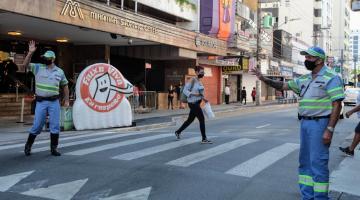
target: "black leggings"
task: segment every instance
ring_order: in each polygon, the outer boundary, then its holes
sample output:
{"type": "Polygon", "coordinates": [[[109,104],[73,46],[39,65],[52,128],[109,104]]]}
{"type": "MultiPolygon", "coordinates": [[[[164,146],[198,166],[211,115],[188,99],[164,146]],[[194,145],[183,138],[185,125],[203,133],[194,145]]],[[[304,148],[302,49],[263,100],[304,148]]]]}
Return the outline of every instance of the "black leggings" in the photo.
{"type": "Polygon", "coordinates": [[[188,118],[183,124],[177,131],[179,133],[180,133],[184,130],[194,121],[195,117],[198,118],[200,125],[200,129],[203,141],[205,139],[207,139],[205,132],[205,121],[204,117],[200,104],[201,101],[194,103],[189,103],[190,112],[188,118]]]}

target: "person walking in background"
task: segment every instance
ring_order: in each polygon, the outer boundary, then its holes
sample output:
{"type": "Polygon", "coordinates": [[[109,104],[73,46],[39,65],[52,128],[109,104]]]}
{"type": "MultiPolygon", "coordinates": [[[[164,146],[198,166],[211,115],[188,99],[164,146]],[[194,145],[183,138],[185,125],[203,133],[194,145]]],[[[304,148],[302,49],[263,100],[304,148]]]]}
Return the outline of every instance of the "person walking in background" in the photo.
{"type": "Polygon", "coordinates": [[[139,105],[139,87],[136,85],[134,85],[133,89],[134,103],[135,104],[134,106],[136,109],[139,105]]]}
{"type": "Polygon", "coordinates": [[[247,95],[245,87],[243,87],[243,89],[241,91],[241,103],[242,105],[243,101],[245,101],[244,105],[246,105],[246,97],[247,95]]]}
{"type": "Polygon", "coordinates": [[[177,85],[175,89],[177,97],[177,105],[181,110],[181,104],[180,97],[183,86],[182,87],[182,82],[180,81],[179,85],[177,85]]]}
{"type": "Polygon", "coordinates": [[[168,91],[168,109],[170,109],[170,105],[171,105],[171,109],[173,109],[173,101],[175,90],[173,87],[173,85],[170,85],[168,91]]]}
{"type": "Polygon", "coordinates": [[[229,84],[226,84],[224,91],[225,93],[225,103],[228,104],[229,104],[230,93],[230,89],[229,84]]]}
{"type": "Polygon", "coordinates": [[[251,93],[252,101],[253,99],[253,105],[255,103],[256,97],[256,89],[254,86],[253,89],[251,93]]]}
{"type": "MultiPolygon", "coordinates": [[[[346,147],[339,147],[339,149],[347,155],[352,156],[354,156],[354,151],[357,145],[359,144],[360,140],[360,122],[359,122],[355,129],[355,134],[351,145],[346,147]]],[[[358,93],[357,98],[357,106],[344,114],[348,119],[352,114],[357,113],[358,118],[360,118],[360,93],[358,93]]],[[[358,76],[359,78],[359,75],[358,76]]]]}
{"type": "Polygon", "coordinates": [[[203,68],[199,66],[198,66],[194,68],[196,69],[195,70],[197,77],[188,82],[185,86],[183,92],[187,97],[187,101],[190,109],[190,112],[188,118],[182,125],[179,129],[175,131],[175,133],[176,137],[179,141],[181,133],[184,130],[194,121],[195,117],[199,120],[202,139],[201,143],[204,144],[212,144],[212,142],[211,141],[207,139],[205,131],[205,120],[203,112],[200,106],[200,105],[203,99],[206,103],[207,101],[204,97],[204,87],[201,81],[204,76],[205,73],[203,68]]]}
{"type": "Polygon", "coordinates": [[[55,53],[52,51],[47,51],[42,56],[44,64],[36,63],[30,63],[32,55],[36,50],[35,42],[30,40],[29,47],[29,51],[22,65],[28,67],[31,72],[35,75],[36,85],[35,91],[36,95],[36,105],[34,122],[29,134],[25,147],[24,152],[26,156],[31,155],[31,148],[37,135],[40,134],[46,121],[47,113],[49,114],[51,143],[50,142],[51,155],[56,156],[62,155],[57,150],[60,128],[60,117],[59,86],[62,86],[64,91],[65,107],[69,107],[69,93],[68,82],[62,69],[61,69],[54,64],[55,58],[55,53]]]}

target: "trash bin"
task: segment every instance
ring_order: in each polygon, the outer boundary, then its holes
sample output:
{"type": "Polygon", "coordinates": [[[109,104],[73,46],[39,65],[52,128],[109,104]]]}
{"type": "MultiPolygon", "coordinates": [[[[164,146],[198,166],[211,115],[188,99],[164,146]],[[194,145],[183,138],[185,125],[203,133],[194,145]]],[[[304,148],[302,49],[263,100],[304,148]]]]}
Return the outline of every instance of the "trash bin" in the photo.
{"type": "Polygon", "coordinates": [[[65,131],[72,130],[74,127],[72,113],[72,107],[61,107],[61,108],[60,125],[61,129],[65,131]]]}

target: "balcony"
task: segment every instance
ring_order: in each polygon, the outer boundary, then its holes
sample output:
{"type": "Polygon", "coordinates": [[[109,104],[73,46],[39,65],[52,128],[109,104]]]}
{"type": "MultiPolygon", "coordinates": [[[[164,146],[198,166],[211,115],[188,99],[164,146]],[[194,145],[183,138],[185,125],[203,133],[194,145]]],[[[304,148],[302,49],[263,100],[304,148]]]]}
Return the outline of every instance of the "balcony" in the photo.
{"type": "MultiPolygon", "coordinates": [[[[161,9],[161,7],[157,7],[148,5],[141,4],[140,1],[136,4],[135,5],[135,1],[131,0],[89,0],[91,1],[100,3],[105,4],[113,8],[119,9],[132,12],[136,12],[136,13],[166,22],[174,25],[178,22],[190,22],[195,20],[196,16],[196,12],[193,10],[186,12],[184,12],[188,14],[183,14],[183,16],[179,16],[179,12],[169,10],[161,9]]],[[[179,8],[177,11],[183,10],[183,7],[178,6],[179,8]]],[[[169,5],[166,7],[175,7],[169,5]]]]}
{"type": "Polygon", "coordinates": [[[322,1],[315,1],[314,4],[314,9],[322,9],[322,1]]]}

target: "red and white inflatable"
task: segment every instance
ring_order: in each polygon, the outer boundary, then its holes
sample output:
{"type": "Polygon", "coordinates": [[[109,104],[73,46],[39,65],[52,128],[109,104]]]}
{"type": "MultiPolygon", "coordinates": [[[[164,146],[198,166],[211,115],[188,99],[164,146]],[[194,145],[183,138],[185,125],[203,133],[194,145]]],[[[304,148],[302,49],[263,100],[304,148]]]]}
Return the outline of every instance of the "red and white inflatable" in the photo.
{"type": "Polygon", "coordinates": [[[111,65],[103,63],[98,63],[87,67],[82,71],[77,80],[76,87],[76,100],[73,106],[73,117],[74,125],[77,130],[106,128],[115,127],[130,126],[132,123],[132,113],[130,104],[126,97],[131,96],[133,92],[133,85],[127,81],[117,69],[111,65]]]}

